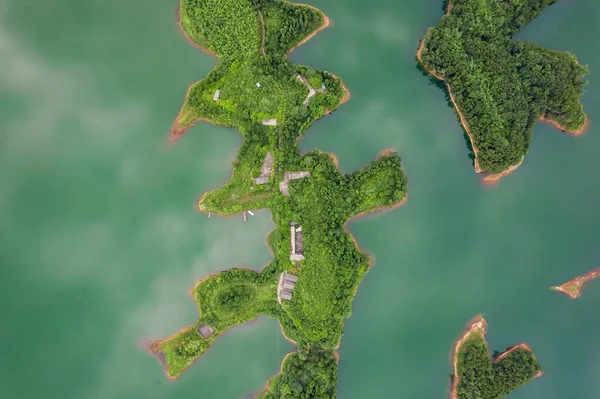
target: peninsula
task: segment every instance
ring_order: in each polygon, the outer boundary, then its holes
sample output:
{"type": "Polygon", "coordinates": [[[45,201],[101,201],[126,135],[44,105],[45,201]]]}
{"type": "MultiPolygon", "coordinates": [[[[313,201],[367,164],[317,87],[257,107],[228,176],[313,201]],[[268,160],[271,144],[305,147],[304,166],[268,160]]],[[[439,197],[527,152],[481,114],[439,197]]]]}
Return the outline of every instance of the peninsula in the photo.
{"type": "Polygon", "coordinates": [[[559,286],[552,287],[551,289],[564,293],[572,299],[575,299],[579,297],[583,288],[585,284],[594,279],[600,277],[600,268],[591,271],[582,276],[578,276],[567,282],[559,286]]]}
{"type": "Polygon", "coordinates": [[[504,397],[514,390],[525,384],[532,379],[542,376],[541,368],[530,347],[522,343],[509,348],[503,353],[495,353],[493,359],[490,355],[485,336],[487,329],[487,322],[480,316],[476,316],[469,324],[454,346],[452,356],[453,374],[451,379],[450,398],[455,399],[471,398],[496,399],[504,397]]]}
{"type": "Polygon", "coordinates": [[[266,398],[336,397],[338,347],[341,340],[344,319],[350,316],[352,300],[371,263],[369,256],[361,252],[345,228],[346,222],[356,216],[396,206],[406,198],[407,182],[402,170],[400,156],[394,151],[385,151],[363,169],[347,175],[340,174],[334,156],[315,150],[300,155],[298,140],[314,121],[337,109],[350,96],[341,79],[327,72],[291,63],[287,58],[288,52],[328,24],[328,18],[314,7],[277,0],[181,0],[179,23],[187,38],[218,58],[217,66],[206,77],[189,88],[182,108],[173,125],[170,138],[179,138],[191,125],[201,120],[238,129],[244,138],[235,160],[231,179],[221,187],[206,193],[197,201],[200,212],[226,216],[259,209],[270,209],[275,227],[266,240],[273,253],[273,260],[260,272],[237,268],[211,275],[198,282],[190,292],[198,306],[199,317],[196,322],[171,336],[151,343],[148,348],[161,362],[168,377],[175,380],[226,331],[233,326],[248,322],[263,314],[279,320],[284,336],[298,346],[298,351],[285,357],[280,373],[270,380],[260,396],[266,398]]]}
{"type": "Polygon", "coordinates": [[[522,162],[530,145],[532,130],[537,120],[549,122],[563,131],[578,135],[583,133],[589,123],[579,99],[584,90],[587,67],[580,65],[574,55],[567,52],[553,51],[528,42],[513,40],[513,36],[556,0],[533,0],[511,1],[485,0],[448,0],[445,14],[437,26],[428,30],[422,39],[417,54],[418,61],[431,76],[444,82],[451,102],[469,139],[474,155],[474,165],[476,173],[485,173],[484,182],[494,182],[517,168],[522,162]]]}

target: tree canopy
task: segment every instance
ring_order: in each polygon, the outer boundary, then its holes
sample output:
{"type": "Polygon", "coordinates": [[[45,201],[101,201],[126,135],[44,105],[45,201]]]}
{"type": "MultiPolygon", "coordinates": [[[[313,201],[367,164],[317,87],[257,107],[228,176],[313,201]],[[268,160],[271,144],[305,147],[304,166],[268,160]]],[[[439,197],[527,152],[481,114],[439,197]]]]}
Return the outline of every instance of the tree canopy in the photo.
{"type": "Polygon", "coordinates": [[[584,125],[586,117],[579,99],[584,90],[587,67],[580,64],[572,53],[549,50],[534,44],[512,39],[513,35],[556,0],[452,0],[450,10],[440,21],[437,26],[428,30],[423,39],[423,47],[420,58],[425,68],[443,77],[453,95],[460,110],[467,120],[474,146],[478,149],[477,161],[482,170],[488,172],[500,172],[520,162],[530,146],[532,128],[538,119],[543,116],[554,121],[566,131],[576,131],[584,125]]]}

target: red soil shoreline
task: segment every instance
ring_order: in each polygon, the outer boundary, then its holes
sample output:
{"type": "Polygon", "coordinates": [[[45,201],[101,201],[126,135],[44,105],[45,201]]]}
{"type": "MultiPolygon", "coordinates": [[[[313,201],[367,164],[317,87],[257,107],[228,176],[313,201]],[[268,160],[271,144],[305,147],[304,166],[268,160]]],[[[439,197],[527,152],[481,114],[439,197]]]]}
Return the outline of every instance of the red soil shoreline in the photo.
{"type": "Polygon", "coordinates": [[[563,293],[572,299],[575,299],[581,296],[581,292],[583,288],[588,282],[592,280],[600,277],[600,268],[597,268],[581,276],[578,276],[559,286],[552,287],[553,290],[558,291],[563,293]],[[570,285],[574,285],[574,293],[566,287],[570,285]]]}
{"type": "MultiPolygon", "coordinates": [[[[450,388],[450,399],[459,399],[458,396],[457,389],[460,381],[460,377],[458,374],[458,357],[462,344],[468,339],[471,334],[480,334],[488,351],[488,356],[492,357],[485,336],[487,333],[487,322],[480,314],[468,322],[467,326],[459,338],[455,342],[452,352],[452,357],[453,377],[450,388]]],[[[497,363],[518,349],[523,349],[533,353],[531,348],[525,343],[520,343],[511,347],[492,359],[492,363],[497,363]]],[[[544,374],[541,370],[535,374],[533,378],[538,378],[544,374]]]]}
{"type": "Polygon", "coordinates": [[[580,136],[586,132],[590,125],[590,120],[586,117],[583,125],[579,129],[575,130],[569,130],[565,128],[556,121],[552,119],[541,116],[539,119],[540,122],[548,123],[552,125],[563,132],[576,136],[580,136]]]}
{"type": "Polygon", "coordinates": [[[450,389],[450,399],[458,399],[457,387],[458,387],[460,377],[459,377],[457,368],[458,356],[460,348],[464,342],[470,335],[472,333],[481,333],[483,338],[487,329],[487,324],[482,316],[479,315],[470,320],[462,334],[455,342],[452,353],[452,357],[453,377],[450,389]],[[481,322],[481,325],[477,324],[481,322]]]}

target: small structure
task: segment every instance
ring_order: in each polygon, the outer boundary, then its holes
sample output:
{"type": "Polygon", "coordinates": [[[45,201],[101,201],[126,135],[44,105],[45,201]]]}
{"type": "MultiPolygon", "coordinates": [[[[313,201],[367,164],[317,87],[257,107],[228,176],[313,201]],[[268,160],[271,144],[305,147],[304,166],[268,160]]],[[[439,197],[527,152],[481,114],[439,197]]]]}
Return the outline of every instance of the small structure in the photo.
{"type": "Polygon", "coordinates": [[[215,332],[214,329],[207,324],[203,324],[199,326],[197,330],[200,335],[205,339],[207,339],[211,337],[214,333],[215,332]]]}
{"type": "Polygon", "coordinates": [[[259,177],[253,179],[254,184],[257,185],[268,183],[271,175],[272,174],[274,158],[272,153],[269,151],[266,155],[262,166],[261,167],[261,173],[259,177]]]}
{"type": "Polygon", "coordinates": [[[307,79],[302,76],[298,74],[295,74],[296,79],[298,79],[303,85],[307,87],[309,91],[307,95],[307,96],[303,102],[303,104],[306,108],[308,106],[310,98],[321,92],[325,92],[326,89],[324,84],[323,83],[320,89],[315,89],[308,83],[307,79]]]}
{"type": "Polygon", "coordinates": [[[215,101],[215,102],[219,99],[220,95],[220,93],[221,93],[219,89],[217,89],[213,97],[213,101],[215,101]]]}
{"type": "Polygon", "coordinates": [[[261,86],[259,82],[257,82],[256,85],[259,89],[261,86]]]}
{"type": "Polygon", "coordinates": [[[280,192],[285,196],[288,197],[290,196],[289,189],[289,181],[292,180],[304,178],[307,178],[311,176],[311,171],[306,171],[292,172],[286,171],[284,174],[284,180],[279,183],[280,192]]]}
{"type": "Polygon", "coordinates": [[[298,278],[296,275],[290,274],[284,271],[280,276],[278,285],[277,292],[278,303],[282,304],[281,303],[282,300],[291,300],[293,291],[298,278]]]}
{"type": "Polygon", "coordinates": [[[302,230],[301,226],[297,226],[296,222],[290,222],[291,241],[291,245],[290,260],[298,262],[305,259],[303,255],[303,243],[302,230]]]}
{"type": "Polygon", "coordinates": [[[276,126],[277,124],[277,120],[275,119],[266,119],[261,121],[262,125],[269,126],[276,126]]]}

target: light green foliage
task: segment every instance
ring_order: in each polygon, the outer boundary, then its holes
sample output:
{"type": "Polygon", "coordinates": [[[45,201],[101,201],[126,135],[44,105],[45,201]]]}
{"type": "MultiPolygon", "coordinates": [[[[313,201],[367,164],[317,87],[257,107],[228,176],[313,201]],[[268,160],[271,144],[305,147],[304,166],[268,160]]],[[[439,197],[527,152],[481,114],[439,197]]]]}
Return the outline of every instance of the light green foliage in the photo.
{"type": "Polygon", "coordinates": [[[459,381],[457,389],[459,399],[497,399],[502,398],[529,381],[542,369],[532,352],[521,348],[516,349],[498,362],[492,362],[489,356],[487,347],[483,337],[475,336],[464,342],[461,346],[457,365],[459,381]]]}
{"type": "Polygon", "coordinates": [[[244,269],[232,269],[213,276],[199,283],[192,292],[198,306],[200,317],[193,327],[185,330],[161,344],[160,351],[165,354],[169,375],[176,376],[183,372],[193,361],[196,357],[200,356],[221,333],[232,326],[250,321],[262,313],[273,315],[277,314],[276,301],[276,281],[264,281],[259,274],[253,271],[244,269]],[[196,331],[201,324],[207,324],[216,331],[209,339],[205,339],[196,331]]]}
{"type": "MultiPolygon", "coordinates": [[[[343,319],[350,316],[352,298],[369,265],[369,257],[359,252],[350,236],[344,230],[344,225],[351,216],[401,201],[406,193],[406,182],[397,153],[391,153],[375,161],[361,171],[345,176],[340,173],[328,155],[314,150],[300,157],[297,141],[312,123],[338,107],[344,94],[341,80],[326,72],[291,64],[284,53],[322,24],[323,16],[318,10],[275,0],[246,0],[255,13],[262,12],[266,24],[265,55],[257,48],[253,54],[238,57],[232,54],[222,54],[218,64],[207,77],[192,87],[177,121],[182,127],[199,118],[206,118],[219,125],[235,127],[242,133],[243,141],[236,159],[231,180],[221,187],[205,194],[197,204],[201,210],[227,216],[249,209],[270,208],[276,228],[267,239],[275,258],[262,272],[234,269],[214,275],[198,284],[192,293],[198,304],[200,318],[194,326],[162,342],[154,351],[164,353],[170,376],[177,377],[228,328],[251,320],[262,314],[279,319],[286,335],[298,343],[300,352],[289,357],[283,366],[284,371],[264,394],[271,398],[334,398],[337,379],[337,365],[332,350],[340,343],[343,319]],[[293,220],[301,225],[305,260],[296,265],[290,261],[290,224],[293,220]],[[284,271],[298,275],[298,280],[291,301],[277,302],[278,277],[284,271]],[[279,185],[286,171],[309,171],[310,177],[289,182],[289,198],[280,193],[279,185]],[[267,152],[271,152],[274,160],[269,181],[265,184],[255,185],[252,179],[258,177],[267,152]],[[296,74],[306,77],[317,89],[324,83],[326,90],[311,98],[306,107],[303,103],[309,91],[296,74]],[[206,323],[214,329],[214,335],[205,340],[197,331],[197,327],[206,323]],[[277,119],[277,126],[263,126],[262,119],[277,119]],[[222,92],[217,102],[212,100],[217,88],[222,92]]],[[[226,34],[232,43],[220,46],[218,52],[250,47],[233,31],[213,31],[214,26],[201,21],[207,15],[197,11],[196,0],[184,0],[182,7],[198,16],[204,39],[226,34]]],[[[218,39],[199,43],[208,44],[215,50],[218,39]]],[[[232,4],[242,0],[227,0],[232,4]]]]}
{"type": "Polygon", "coordinates": [[[450,14],[443,16],[437,27],[428,30],[424,38],[422,60],[426,68],[442,75],[451,88],[460,109],[467,120],[476,146],[479,150],[478,159],[482,170],[490,172],[499,172],[519,162],[528,150],[531,138],[531,131],[537,119],[544,116],[554,119],[566,130],[576,130],[584,126],[585,116],[579,98],[583,93],[587,68],[578,64],[576,57],[569,53],[548,50],[534,44],[512,40],[512,36],[521,28],[526,25],[555,0],[528,0],[512,1],[490,0],[453,0],[450,14]]]}

